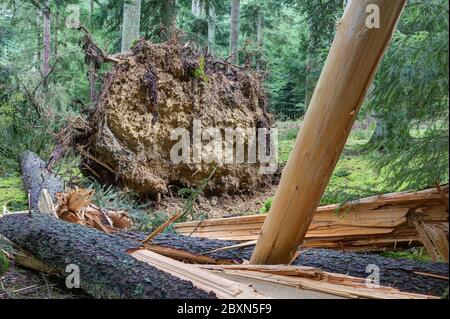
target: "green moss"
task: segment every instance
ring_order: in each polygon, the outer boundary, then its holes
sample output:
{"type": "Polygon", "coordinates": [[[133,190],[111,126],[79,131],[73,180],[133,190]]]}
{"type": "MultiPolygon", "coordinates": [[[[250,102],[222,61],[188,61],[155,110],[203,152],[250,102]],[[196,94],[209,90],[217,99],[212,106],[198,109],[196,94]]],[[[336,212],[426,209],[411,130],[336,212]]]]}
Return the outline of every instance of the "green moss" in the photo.
{"type": "Polygon", "coordinates": [[[442,296],[442,299],[449,299],[449,289],[448,287],[442,296]]]}
{"type": "Polygon", "coordinates": [[[10,264],[5,254],[1,251],[0,252],[0,275],[1,275],[7,271],[9,269],[10,265],[10,264]]]}
{"type": "Polygon", "coordinates": [[[392,251],[380,253],[385,257],[387,257],[397,259],[411,259],[423,262],[430,262],[431,258],[426,254],[422,248],[414,248],[409,250],[403,251],[392,251]]]}
{"type": "Polygon", "coordinates": [[[270,199],[267,199],[263,206],[260,210],[260,213],[263,214],[268,213],[272,204],[272,198],[268,198],[270,199]]]}
{"type": "Polygon", "coordinates": [[[11,176],[9,177],[0,177],[0,209],[4,206],[11,211],[16,211],[25,210],[27,207],[27,196],[22,187],[22,183],[20,177],[16,176],[11,176]]]}
{"type": "Polygon", "coordinates": [[[206,82],[208,81],[208,78],[206,74],[205,73],[205,59],[202,55],[199,60],[199,66],[198,68],[194,70],[194,77],[203,81],[206,82]]]}

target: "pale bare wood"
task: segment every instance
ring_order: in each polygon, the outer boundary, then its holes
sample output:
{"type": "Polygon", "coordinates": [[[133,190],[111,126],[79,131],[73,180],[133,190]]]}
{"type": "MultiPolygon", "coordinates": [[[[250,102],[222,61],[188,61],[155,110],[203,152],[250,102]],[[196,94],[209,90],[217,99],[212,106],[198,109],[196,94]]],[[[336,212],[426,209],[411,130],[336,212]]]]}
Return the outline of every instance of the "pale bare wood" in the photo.
{"type": "MultiPolygon", "coordinates": [[[[420,191],[393,193],[365,198],[342,205],[331,205],[319,207],[316,212],[303,242],[303,247],[314,247],[353,250],[351,251],[394,249],[421,243],[421,238],[413,223],[419,221],[441,228],[448,225],[448,214],[447,206],[442,199],[448,197],[449,185],[441,185],[441,192],[434,188],[420,191]]],[[[242,241],[252,241],[257,239],[266,215],[254,215],[208,220],[197,222],[176,223],[174,227],[178,233],[185,234],[195,237],[242,241]]],[[[436,245],[442,252],[446,251],[447,241],[440,240],[436,245]]],[[[441,233],[437,238],[443,238],[441,233]]]]}
{"type": "Polygon", "coordinates": [[[168,273],[180,279],[190,281],[196,287],[207,292],[214,292],[219,299],[265,299],[267,297],[259,293],[252,287],[225,279],[210,273],[193,265],[185,264],[147,250],[137,250],[131,254],[131,256],[160,270],[168,273]]]}
{"type": "MultiPolygon", "coordinates": [[[[11,256],[17,264],[23,267],[41,272],[48,273],[56,273],[54,269],[41,261],[35,257],[30,253],[26,251],[12,242],[7,238],[0,233],[0,240],[4,241],[14,248],[15,251],[10,254],[11,256]]],[[[28,212],[17,212],[15,213],[8,213],[11,214],[28,214],[28,212]]],[[[2,216],[0,214],[0,219],[2,216]]]]}
{"type": "MultiPolygon", "coordinates": [[[[144,244],[145,249],[146,249],[164,256],[180,261],[185,261],[190,263],[201,264],[214,264],[219,262],[207,256],[197,255],[181,250],[149,244],[144,244]]],[[[219,261],[222,263],[230,263],[230,261],[219,261]]]]}
{"type": "Polygon", "coordinates": [[[50,194],[46,188],[42,188],[38,203],[38,208],[40,212],[49,214],[55,217],[55,218],[59,218],[56,212],[56,210],[52,199],[50,194]]]}
{"type": "Polygon", "coordinates": [[[337,26],[337,33],[313,96],[292,152],[283,173],[269,213],[264,224],[251,260],[254,264],[280,264],[289,262],[304,238],[316,209],[323,194],[342,151],[360,108],[391,38],[407,0],[373,0],[373,4],[379,7],[381,22],[380,28],[368,28],[367,23],[366,2],[358,1],[350,2],[337,26]]]}
{"type": "Polygon", "coordinates": [[[449,281],[449,277],[445,276],[442,276],[430,273],[415,271],[414,272],[414,273],[422,276],[426,276],[429,277],[443,280],[448,281],[449,281]]]}
{"type": "Polygon", "coordinates": [[[248,247],[255,245],[257,241],[255,240],[247,242],[246,242],[239,244],[229,246],[216,249],[207,252],[204,254],[209,254],[218,252],[231,250],[243,248],[248,247]]]}
{"type": "Polygon", "coordinates": [[[146,244],[152,241],[157,235],[161,233],[168,227],[177,220],[183,215],[183,212],[179,212],[175,214],[164,223],[160,226],[154,231],[144,240],[143,239],[142,243],[146,244]]]}
{"type": "Polygon", "coordinates": [[[208,269],[217,273],[222,272],[233,275],[262,280],[279,284],[283,284],[301,289],[306,289],[347,298],[393,299],[438,299],[438,298],[425,295],[401,292],[395,288],[382,286],[369,288],[366,284],[365,279],[345,275],[326,272],[310,267],[274,265],[203,265],[198,267],[204,269],[208,269]]]}

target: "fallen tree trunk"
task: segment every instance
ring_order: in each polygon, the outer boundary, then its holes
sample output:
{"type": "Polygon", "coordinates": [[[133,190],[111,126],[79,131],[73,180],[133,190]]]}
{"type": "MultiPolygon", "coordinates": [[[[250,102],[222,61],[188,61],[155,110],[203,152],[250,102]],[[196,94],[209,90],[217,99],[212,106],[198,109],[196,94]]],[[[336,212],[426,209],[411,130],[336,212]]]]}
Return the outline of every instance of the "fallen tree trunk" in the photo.
{"type": "Polygon", "coordinates": [[[47,189],[54,202],[55,200],[55,194],[64,190],[64,185],[60,178],[49,172],[46,168],[46,164],[39,156],[32,152],[27,151],[22,154],[20,159],[22,174],[22,179],[26,192],[28,190],[30,210],[38,210],[38,204],[41,193],[44,188],[47,189]]]}
{"type": "MultiPolygon", "coordinates": [[[[371,273],[366,271],[373,265],[379,267],[381,285],[394,287],[406,292],[429,294],[437,296],[442,295],[448,286],[448,281],[427,276],[419,275],[415,272],[432,274],[448,278],[449,271],[448,264],[442,263],[420,262],[408,259],[394,259],[375,254],[355,253],[324,249],[301,249],[298,257],[291,265],[314,267],[324,271],[348,275],[365,279],[371,273]]],[[[233,245],[237,242],[200,238],[165,233],[156,237],[152,243],[159,248],[159,253],[164,253],[163,248],[168,248],[171,258],[174,251],[182,252],[214,260],[219,264],[239,264],[250,259],[254,247],[237,248],[233,250],[210,252],[212,250],[233,245]]],[[[145,234],[125,232],[118,235],[137,241],[144,240],[145,234]]]]}
{"type": "MultiPolygon", "coordinates": [[[[445,255],[446,240],[448,244],[448,204],[449,186],[440,186],[440,191],[435,188],[416,192],[405,192],[388,194],[361,199],[344,205],[332,205],[320,207],[316,210],[313,220],[305,237],[303,247],[328,248],[355,251],[373,251],[423,245],[423,235],[417,230],[416,222],[442,228],[445,235],[441,237],[442,248],[437,249],[439,245],[426,245],[428,253],[432,256],[440,255],[443,260],[448,262],[448,248],[445,255]]],[[[227,240],[252,241],[257,239],[261,231],[266,215],[246,216],[180,223],[174,225],[175,230],[181,234],[204,238],[227,240]]]]}
{"type": "MultiPolygon", "coordinates": [[[[165,259],[147,250],[138,249],[145,234],[118,232],[114,235],[106,234],[84,226],[71,224],[48,215],[36,214],[8,214],[0,218],[0,227],[2,234],[20,248],[26,266],[45,271],[50,270],[64,276],[67,265],[74,264],[80,267],[81,288],[93,296],[99,298],[183,298],[187,293],[193,298],[210,297],[208,292],[212,291],[220,298],[261,298],[265,295],[253,290],[248,285],[231,282],[200,273],[195,268],[173,260],[165,259]],[[140,287],[138,292],[134,287],[140,287]]],[[[448,266],[442,264],[420,263],[408,260],[396,260],[374,255],[355,254],[316,249],[301,251],[300,257],[292,264],[316,268],[315,273],[321,270],[336,274],[330,277],[339,277],[338,273],[347,274],[364,279],[368,276],[367,267],[372,264],[380,268],[380,283],[385,286],[393,286],[404,291],[438,296],[443,293],[448,283],[448,266]]],[[[169,252],[168,256],[197,263],[192,257],[198,257],[199,263],[221,263],[230,264],[241,263],[250,257],[252,252],[251,248],[240,249],[207,253],[209,250],[231,244],[227,242],[166,234],[161,234],[155,238],[153,248],[158,247],[157,253],[169,252]],[[178,256],[173,256],[173,252],[178,252],[178,256]]],[[[308,285],[303,288],[326,292],[320,278],[313,278],[313,281],[304,278],[296,281],[295,285],[301,283],[308,285]]],[[[363,288],[348,296],[373,297],[389,297],[394,290],[388,291],[384,288],[369,295],[363,288]]],[[[340,295],[347,296],[345,287],[325,285],[340,295]]],[[[215,268],[211,264],[205,268],[215,268]]],[[[248,278],[254,276],[249,273],[248,278]]]]}
{"type": "Polygon", "coordinates": [[[24,250],[30,253],[40,261],[62,276],[67,276],[66,267],[74,265],[80,268],[80,287],[95,298],[143,298],[166,299],[185,299],[214,298],[214,294],[195,288],[191,282],[180,279],[134,258],[127,253],[142,246],[139,243],[100,232],[94,229],[69,223],[44,214],[34,213],[31,217],[27,214],[6,215],[0,218],[0,227],[2,235],[24,250]]]}

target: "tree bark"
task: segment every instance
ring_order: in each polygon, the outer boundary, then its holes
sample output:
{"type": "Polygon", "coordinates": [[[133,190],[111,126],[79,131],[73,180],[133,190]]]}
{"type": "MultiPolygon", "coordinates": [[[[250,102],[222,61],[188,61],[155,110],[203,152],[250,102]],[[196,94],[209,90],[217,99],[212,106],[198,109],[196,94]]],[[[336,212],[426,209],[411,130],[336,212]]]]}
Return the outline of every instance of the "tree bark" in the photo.
{"type": "Polygon", "coordinates": [[[173,31],[176,26],[176,15],[177,17],[176,8],[176,0],[164,0],[163,5],[161,9],[161,23],[167,30],[167,31],[169,38],[173,31]]]}
{"type": "Polygon", "coordinates": [[[39,156],[32,152],[26,151],[21,155],[20,162],[21,162],[22,178],[24,189],[29,192],[30,198],[30,210],[38,210],[38,205],[39,197],[43,188],[47,189],[52,197],[53,201],[56,193],[64,190],[63,182],[56,176],[49,172],[45,167],[45,163],[39,156]]]}
{"type": "Polygon", "coordinates": [[[309,227],[315,212],[343,149],[358,112],[393,33],[406,1],[376,0],[371,1],[380,8],[381,28],[368,28],[366,21],[367,15],[365,1],[352,1],[337,27],[337,33],[329,54],[289,160],[284,170],[269,213],[265,221],[253,255],[251,260],[252,264],[286,264],[291,262],[309,227]]]}
{"type": "Polygon", "coordinates": [[[264,34],[263,35],[264,29],[264,14],[261,8],[258,9],[257,22],[257,41],[258,49],[257,70],[261,70],[262,66],[263,54],[264,34]]]}
{"type": "Polygon", "coordinates": [[[121,52],[128,51],[131,47],[134,41],[139,39],[140,26],[141,4],[141,0],[132,0],[124,2],[123,15],[122,29],[122,33],[121,52]]]}
{"type": "Polygon", "coordinates": [[[58,54],[59,29],[59,21],[60,19],[59,12],[56,12],[55,16],[54,31],[54,56],[56,57],[58,54]]]}
{"type": "Polygon", "coordinates": [[[212,52],[215,44],[216,30],[216,15],[214,6],[210,4],[208,11],[208,45],[210,49],[211,53],[212,52]]]}
{"type": "Polygon", "coordinates": [[[45,0],[44,16],[44,20],[43,43],[43,58],[42,71],[42,75],[44,79],[43,83],[43,87],[47,89],[48,81],[47,77],[50,70],[49,64],[51,48],[51,14],[49,4],[49,0],[45,0]]]}
{"type": "Polygon", "coordinates": [[[34,213],[31,217],[27,214],[6,215],[0,218],[0,228],[4,236],[18,246],[31,254],[58,274],[63,277],[67,276],[66,281],[70,280],[69,275],[74,275],[73,269],[79,268],[79,287],[95,298],[122,299],[136,298],[167,299],[198,299],[213,298],[214,294],[195,288],[191,282],[180,279],[132,257],[128,252],[141,247],[140,243],[97,231],[97,230],[83,226],[69,223],[44,214],[34,213]]]}
{"type": "Polygon", "coordinates": [[[201,1],[197,0],[192,0],[191,7],[191,13],[196,17],[200,16],[199,15],[200,4],[199,2],[201,1]]]}
{"type": "Polygon", "coordinates": [[[239,39],[240,17],[240,0],[232,0],[231,15],[231,20],[230,43],[230,55],[234,55],[230,58],[230,61],[234,64],[238,64],[239,58],[238,54],[239,44],[239,39]]]}
{"type": "Polygon", "coordinates": [[[41,34],[41,25],[40,27],[41,19],[41,11],[37,8],[35,9],[36,15],[35,23],[36,37],[36,46],[37,46],[35,58],[35,65],[36,69],[38,69],[41,61],[41,47],[42,43],[41,34]]]}

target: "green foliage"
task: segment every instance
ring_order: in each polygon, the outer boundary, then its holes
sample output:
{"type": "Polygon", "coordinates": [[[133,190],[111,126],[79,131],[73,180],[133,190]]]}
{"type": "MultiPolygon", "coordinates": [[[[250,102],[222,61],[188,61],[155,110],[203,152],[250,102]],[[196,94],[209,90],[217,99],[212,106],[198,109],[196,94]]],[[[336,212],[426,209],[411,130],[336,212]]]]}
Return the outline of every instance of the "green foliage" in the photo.
{"type": "Polygon", "coordinates": [[[430,262],[431,258],[425,253],[423,248],[414,248],[409,250],[403,251],[394,251],[384,252],[380,254],[386,257],[398,259],[411,259],[423,262],[430,262]]]}
{"type": "Polygon", "coordinates": [[[205,73],[205,59],[202,55],[199,59],[199,66],[198,68],[194,70],[194,77],[203,81],[206,82],[208,81],[208,78],[206,74],[205,73]]]}
{"type": "Polygon", "coordinates": [[[270,198],[266,200],[263,206],[263,207],[260,208],[259,212],[262,214],[268,213],[271,207],[273,198],[270,198]]]}
{"type": "Polygon", "coordinates": [[[121,211],[119,210],[126,210],[133,221],[133,229],[147,232],[157,227],[164,222],[164,218],[160,212],[151,212],[149,204],[143,204],[139,203],[139,195],[133,192],[126,190],[122,190],[116,187],[110,186],[109,187],[101,185],[98,182],[87,179],[82,184],[82,186],[88,189],[94,189],[95,192],[93,200],[96,205],[105,209],[121,211]]]}
{"type": "Polygon", "coordinates": [[[23,191],[21,179],[17,176],[11,176],[9,177],[0,177],[0,210],[4,206],[10,211],[21,211],[27,209],[27,194],[23,191]]]}
{"type": "Polygon", "coordinates": [[[6,256],[1,250],[0,253],[0,275],[4,274],[8,269],[9,269],[10,265],[9,261],[6,256]]]}
{"type": "Polygon", "coordinates": [[[372,111],[377,122],[377,127],[371,141],[372,146],[377,153],[374,163],[386,172],[386,184],[398,188],[406,189],[411,188],[416,189],[448,182],[449,170],[448,158],[449,154],[448,144],[449,140],[448,51],[448,1],[442,0],[422,1],[409,1],[391,45],[383,61],[375,80],[374,87],[367,104],[367,109],[372,111]]]}

